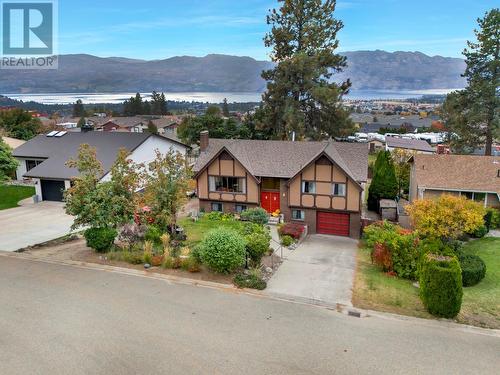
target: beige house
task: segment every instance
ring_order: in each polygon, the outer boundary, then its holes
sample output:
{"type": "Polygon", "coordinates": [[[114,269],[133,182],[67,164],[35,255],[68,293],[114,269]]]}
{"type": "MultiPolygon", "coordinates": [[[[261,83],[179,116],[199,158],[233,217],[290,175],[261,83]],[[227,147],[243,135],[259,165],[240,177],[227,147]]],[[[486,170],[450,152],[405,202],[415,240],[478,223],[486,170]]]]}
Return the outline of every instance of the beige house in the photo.
{"type": "Polygon", "coordinates": [[[500,208],[500,157],[490,156],[448,155],[430,155],[416,154],[410,161],[412,165],[410,180],[410,201],[436,197],[444,193],[463,196],[482,203],[486,206],[500,208]]]}
{"type": "Polygon", "coordinates": [[[327,142],[300,142],[208,139],[208,133],[203,133],[201,141],[201,154],[194,167],[198,194],[200,201],[200,209],[207,211],[240,212],[252,207],[262,207],[271,213],[279,210],[287,222],[300,222],[308,225],[309,233],[317,233],[347,236],[358,238],[360,234],[360,220],[362,197],[367,176],[368,145],[362,144],[327,142]]]}

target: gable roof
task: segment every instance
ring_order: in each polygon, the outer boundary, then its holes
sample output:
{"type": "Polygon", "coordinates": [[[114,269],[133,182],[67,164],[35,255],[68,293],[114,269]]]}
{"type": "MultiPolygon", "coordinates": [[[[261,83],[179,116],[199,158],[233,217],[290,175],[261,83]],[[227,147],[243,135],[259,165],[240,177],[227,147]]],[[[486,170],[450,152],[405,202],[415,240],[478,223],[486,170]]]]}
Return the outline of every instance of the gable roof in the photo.
{"type": "Polygon", "coordinates": [[[0,139],[8,145],[13,150],[19,147],[25,143],[27,142],[23,140],[10,137],[8,137],[2,136],[4,137],[0,137],[0,139]]]}
{"type": "Polygon", "coordinates": [[[390,136],[386,136],[386,143],[387,147],[392,148],[397,148],[413,150],[429,152],[433,152],[435,151],[433,147],[429,145],[429,143],[424,140],[416,139],[403,138],[390,136]]]}
{"type": "Polygon", "coordinates": [[[73,133],[69,132],[61,137],[48,137],[45,135],[39,135],[16,149],[13,153],[15,157],[47,159],[24,175],[26,177],[61,179],[70,179],[78,175],[78,171],[73,168],[69,168],[65,165],[68,160],[77,156],[79,146],[82,144],[88,144],[97,149],[97,157],[103,165],[103,176],[109,171],[120,149],[124,148],[131,152],[138,147],[149,138],[154,136],[169,141],[167,138],[153,135],[149,133],[90,132],[84,133],[73,133]]]}
{"type": "Polygon", "coordinates": [[[363,182],[367,181],[368,159],[368,144],[362,144],[331,142],[301,142],[219,139],[210,138],[207,150],[201,153],[194,167],[194,171],[198,173],[208,166],[224,147],[232,155],[255,177],[265,177],[292,178],[323,153],[324,153],[343,169],[354,181],[363,182]]]}
{"type": "Polygon", "coordinates": [[[497,177],[500,170],[500,158],[493,156],[450,155],[428,155],[418,154],[413,157],[416,175],[416,182],[420,188],[434,189],[470,191],[489,192],[500,194],[500,177],[497,177]]]}

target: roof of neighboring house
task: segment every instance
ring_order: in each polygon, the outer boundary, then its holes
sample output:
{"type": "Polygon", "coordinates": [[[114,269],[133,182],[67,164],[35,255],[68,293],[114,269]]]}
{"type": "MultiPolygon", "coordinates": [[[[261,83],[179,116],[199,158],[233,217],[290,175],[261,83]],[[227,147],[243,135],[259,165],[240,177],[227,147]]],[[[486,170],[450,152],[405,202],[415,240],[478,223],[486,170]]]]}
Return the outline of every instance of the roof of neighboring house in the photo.
{"type": "Polygon", "coordinates": [[[394,137],[390,136],[386,136],[386,143],[387,147],[392,148],[397,148],[413,150],[429,152],[435,152],[434,148],[427,142],[424,140],[404,138],[394,137]]]}
{"type": "Polygon", "coordinates": [[[493,192],[500,194],[500,178],[498,175],[500,168],[500,158],[493,156],[450,155],[430,155],[418,154],[413,157],[416,174],[416,182],[419,187],[430,189],[457,190],[466,191],[493,192]]]}
{"type": "Polygon", "coordinates": [[[201,153],[194,167],[194,172],[201,172],[219,153],[225,149],[231,154],[255,177],[266,177],[291,178],[297,175],[300,171],[323,153],[329,157],[353,179],[358,182],[363,182],[367,181],[368,159],[368,144],[362,144],[331,142],[302,142],[280,141],[242,140],[224,139],[211,139],[207,150],[201,153]]]}
{"type": "Polygon", "coordinates": [[[26,141],[14,138],[4,136],[0,138],[13,150],[24,144],[26,141]]]}
{"type": "Polygon", "coordinates": [[[15,150],[12,154],[16,157],[48,159],[23,175],[26,177],[43,178],[64,179],[70,179],[78,175],[77,169],[69,168],[65,165],[68,160],[77,156],[78,150],[81,144],[88,144],[97,149],[97,157],[102,163],[104,175],[109,171],[120,149],[124,148],[131,152],[152,136],[164,139],[168,139],[165,137],[161,137],[147,133],[94,132],[78,133],[69,132],[61,137],[48,137],[45,135],[39,135],[15,150]]]}

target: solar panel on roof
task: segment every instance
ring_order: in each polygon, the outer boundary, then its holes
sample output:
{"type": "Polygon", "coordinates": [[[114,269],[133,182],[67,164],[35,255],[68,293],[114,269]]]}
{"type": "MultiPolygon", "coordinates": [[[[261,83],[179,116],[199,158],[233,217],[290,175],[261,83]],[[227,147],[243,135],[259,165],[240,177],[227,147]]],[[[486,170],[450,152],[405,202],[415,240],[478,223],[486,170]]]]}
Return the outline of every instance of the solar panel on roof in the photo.
{"type": "Polygon", "coordinates": [[[58,131],[56,135],[55,133],[55,137],[63,137],[66,133],[67,135],[67,131],[60,131],[59,133],[58,131]]]}
{"type": "Polygon", "coordinates": [[[45,136],[49,137],[53,137],[60,131],[52,131],[50,132],[45,136]]]}

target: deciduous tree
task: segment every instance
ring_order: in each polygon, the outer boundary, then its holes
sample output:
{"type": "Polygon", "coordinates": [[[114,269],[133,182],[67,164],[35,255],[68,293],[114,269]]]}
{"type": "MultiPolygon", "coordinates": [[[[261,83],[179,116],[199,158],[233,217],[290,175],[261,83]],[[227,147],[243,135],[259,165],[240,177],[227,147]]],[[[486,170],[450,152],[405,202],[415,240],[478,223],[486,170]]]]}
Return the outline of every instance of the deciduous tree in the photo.
{"type": "Polygon", "coordinates": [[[15,171],[18,166],[18,162],[12,155],[12,151],[10,147],[3,141],[0,136],[0,183],[10,178],[15,171]]]}

